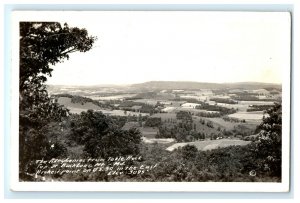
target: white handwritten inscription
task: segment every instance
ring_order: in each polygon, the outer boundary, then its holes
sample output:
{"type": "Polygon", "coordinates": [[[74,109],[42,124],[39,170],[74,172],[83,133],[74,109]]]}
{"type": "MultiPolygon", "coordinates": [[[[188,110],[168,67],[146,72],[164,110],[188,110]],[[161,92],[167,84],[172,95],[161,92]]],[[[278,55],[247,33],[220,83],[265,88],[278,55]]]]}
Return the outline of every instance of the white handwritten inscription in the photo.
{"type": "Polygon", "coordinates": [[[110,176],[125,175],[123,174],[130,175],[136,175],[143,174],[152,170],[156,168],[158,165],[157,163],[151,165],[141,164],[142,158],[141,156],[134,156],[128,155],[130,156],[109,157],[106,159],[96,159],[92,158],[80,159],[72,159],[68,158],[62,159],[58,159],[54,158],[50,160],[36,160],[37,167],[36,170],[36,175],[44,176],[45,175],[58,175],[71,174],[90,173],[94,173],[103,172],[110,176]]]}

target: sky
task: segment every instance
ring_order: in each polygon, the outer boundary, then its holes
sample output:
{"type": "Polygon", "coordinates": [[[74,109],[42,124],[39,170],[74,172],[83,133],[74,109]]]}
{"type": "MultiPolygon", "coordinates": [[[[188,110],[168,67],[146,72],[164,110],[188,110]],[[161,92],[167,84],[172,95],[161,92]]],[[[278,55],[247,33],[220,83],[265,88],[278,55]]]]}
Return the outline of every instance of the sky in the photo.
{"type": "Polygon", "coordinates": [[[64,85],[130,84],[151,81],[188,81],[225,83],[230,82],[255,82],[282,83],[282,75],[290,70],[290,19],[288,13],[268,12],[205,12],[190,11],[186,12],[164,11],[114,11],[88,12],[78,11],[80,12],[40,13],[39,20],[43,19],[53,21],[66,22],[72,27],[86,28],[90,34],[98,38],[91,50],[84,53],[77,52],[70,55],[70,59],[53,67],[52,77],[48,78],[47,84],[64,85]]]}

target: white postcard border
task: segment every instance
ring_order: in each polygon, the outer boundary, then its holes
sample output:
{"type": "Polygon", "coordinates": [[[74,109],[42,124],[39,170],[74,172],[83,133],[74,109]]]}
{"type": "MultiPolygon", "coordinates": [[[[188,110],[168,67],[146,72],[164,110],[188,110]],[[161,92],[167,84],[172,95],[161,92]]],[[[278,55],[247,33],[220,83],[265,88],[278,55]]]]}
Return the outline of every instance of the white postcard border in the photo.
{"type": "MultiPolygon", "coordinates": [[[[144,182],[89,182],[19,182],[19,160],[19,141],[18,137],[19,133],[19,93],[18,89],[19,75],[19,36],[18,21],[42,20],[50,20],[57,19],[57,16],[64,16],[61,12],[50,11],[46,12],[39,12],[37,16],[36,11],[17,11],[13,12],[11,45],[12,43],[11,96],[11,141],[10,145],[11,163],[10,171],[11,175],[11,183],[10,188],[14,191],[128,191],[171,192],[191,192],[195,191],[208,192],[288,192],[290,184],[290,70],[283,70],[282,99],[283,114],[282,131],[283,136],[282,143],[283,146],[282,151],[282,183],[247,183],[243,182],[239,183],[235,182],[231,183],[224,183],[216,182],[212,183],[186,182],[156,182],[152,183],[144,182]]],[[[69,15],[70,11],[65,11],[65,14],[69,15]]],[[[111,11],[114,12],[125,12],[123,11],[111,11]]],[[[130,11],[133,12],[142,12],[140,11],[130,11]]]]}

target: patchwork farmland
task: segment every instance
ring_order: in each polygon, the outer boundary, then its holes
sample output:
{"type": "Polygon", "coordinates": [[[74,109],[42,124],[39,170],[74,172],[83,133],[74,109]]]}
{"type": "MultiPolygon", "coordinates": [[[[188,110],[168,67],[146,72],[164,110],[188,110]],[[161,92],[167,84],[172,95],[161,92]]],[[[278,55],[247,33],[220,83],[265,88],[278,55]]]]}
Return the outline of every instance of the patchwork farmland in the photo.
{"type": "Polygon", "coordinates": [[[124,87],[106,87],[98,88],[94,87],[88,88],[81,88],[72,89],[72,87],[60,88],[52,87],[50,88],[52,96],[57,102],[70,110],[70,113],[79,114],[90,109],[101,112],[108,116],[121,117],[125,118],[121,124],[124,130],[135,128],[141,132],[142,140],[145,144],[159,143],[170,147],[170,142],[175,146],[179,146],[189,144],[194,145],[200,150],[204,150],[238,144],[246,144],[250,142],[242,140],[246,137],[255,136],[257,127],[264,117],[264,111],[271,107],[275,102],[281,102],[281,91],[280,86],[264,84],[250,85],[242,85],[242,87],[228,87],[212,85],[211,89],[207,86],[204,88],[188,88],[181,84],[176,88],[172,85],[165,85],[149,87],[150,83],[140,84],[124,87]],[[214,147],[202,147],[202,145],[214,147]]]}

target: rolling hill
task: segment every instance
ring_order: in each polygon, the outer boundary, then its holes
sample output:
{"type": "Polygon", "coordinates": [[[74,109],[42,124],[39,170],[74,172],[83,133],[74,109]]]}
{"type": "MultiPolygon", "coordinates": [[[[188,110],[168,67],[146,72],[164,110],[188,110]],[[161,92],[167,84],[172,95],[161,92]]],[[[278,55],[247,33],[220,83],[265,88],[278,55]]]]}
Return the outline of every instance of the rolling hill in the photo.
{"type": "Polygon", "coordinates": [[[201,89],[224,89],[228,88],[233,89],[243,89],[252,90],[257,89],[270,88],[281,89],[281,84],[268,83],[252,82],[227,83],[205,83],[201,82],[181,81],[150,81],[148,82],[136,84],[131,85],[132,88],[148,90],[168,90],[173,89],[171,90],[178,89],[188,90],[201,89]]]}

